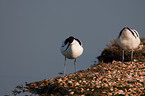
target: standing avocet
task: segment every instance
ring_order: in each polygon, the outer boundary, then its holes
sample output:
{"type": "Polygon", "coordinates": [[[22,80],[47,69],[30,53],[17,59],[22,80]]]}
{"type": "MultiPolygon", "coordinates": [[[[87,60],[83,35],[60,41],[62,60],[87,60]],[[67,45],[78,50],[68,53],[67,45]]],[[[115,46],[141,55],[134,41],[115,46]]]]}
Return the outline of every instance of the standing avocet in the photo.
{"type": "Polygon", "coordinates": [[[80,56],[83,52],[82,42],[78,39],[73,37],[74,36],[70,36],[70,37],[66,39],[62,42],[62,46],[60,48],[61,53],[65,56],[65,61],[64,70],[64,74],[65,76],[66,62],[66,58],[71,59],[75,59],[74,61],[75,71],[76,73],[76,62],[76,58],[80,56]]]}
{"type": "Polygon", "coordinates": [[[133,49],[137,48],[139,46],[140,42],[140,40],[138,32],[134,29],[132,29],[128,27],[124,27],[120,32],[119,36],[118,37],[117,41],[119,45],[123,50],[122,58],[122,62],[124,62],[124,50],[131,50],[132,51],[131,54],[131,64],[133,61],[133,49]]]}

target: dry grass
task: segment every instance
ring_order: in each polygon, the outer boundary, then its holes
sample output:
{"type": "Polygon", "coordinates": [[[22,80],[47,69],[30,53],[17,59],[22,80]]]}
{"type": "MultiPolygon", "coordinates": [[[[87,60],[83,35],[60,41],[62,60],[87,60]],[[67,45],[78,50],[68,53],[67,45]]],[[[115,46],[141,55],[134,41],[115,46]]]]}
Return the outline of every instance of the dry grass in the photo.
{"type": "MultiPolygon", "coordinates": [[[[107,48],[104,49],[100,56],[97,57],[100,63],[101,62],[108,63],[108,62],[112,62],[113,60],[118,61],[122,61],[122,48],[118,47],[120,46],[114,41],[116,40],[112,40],[110,45],[107,45],[107,48]]],[[[138,48],[134,50],[134,54],[132,55],[134,55],[134,59],[140,61],[145,61],[145,46],[142,45],[145,45],[145,38],[142,38],[141,41],[141,43],[138,48]]],[[[131,60],[131,51],[125,51],[125,60],[123,60],[127,62],[131,60]]]]}

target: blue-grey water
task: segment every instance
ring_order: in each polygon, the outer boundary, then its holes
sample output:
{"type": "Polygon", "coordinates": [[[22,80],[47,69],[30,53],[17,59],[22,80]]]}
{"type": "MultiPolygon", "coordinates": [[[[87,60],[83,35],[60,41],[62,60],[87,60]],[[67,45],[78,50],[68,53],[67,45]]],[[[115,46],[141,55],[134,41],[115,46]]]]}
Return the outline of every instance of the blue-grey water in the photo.
{"type": "MultiPolygon", "coordinates": [[[[61,54],[59,49],[61,44],[63,40],[71,35],[81,40],[83,44],[84,49],[84,53],[77,60],[77,70],[87,69],[93,62],[96,58],[106,46],[110,41],[117,37],[121,29],[125,26],[129,27],[134,28],[139,32],[140,36],[145,36],[145,31],[144,33],[145,25],[145,5],[144,7],[145,1],[129,0],[125,0],[117,1],[111,0],[107,1],[103,0],[98,1],[96,0],[75,0],[71,1],[65,0],[31,0],[32,1],[26,0],[0,0],[0,63],[0,95],[11,95],[12,91],[16,86],[25,82],[31,82],[46,79],[52,78],[58,76],[58,72],[63,72],[64,64],[64,58],[61,54]]],[[[66,74],[74,72],[73,60],[67,60],[67,65],[66,74]]]]}

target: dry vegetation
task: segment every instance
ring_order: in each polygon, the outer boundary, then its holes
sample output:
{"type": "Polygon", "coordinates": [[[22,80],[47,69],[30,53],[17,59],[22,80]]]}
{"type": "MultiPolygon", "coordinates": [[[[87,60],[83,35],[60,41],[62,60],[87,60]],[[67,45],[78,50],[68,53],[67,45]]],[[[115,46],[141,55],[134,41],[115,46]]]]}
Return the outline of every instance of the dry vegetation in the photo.
{"type": "MultiPolygon", "coordinates": [[[[111,44],[106,46],[109,48],[104,48],[104,49],[101,55],[97,57],[99,61],[100,62],[109,63],[107,62],[112,62],[113,60],[117,61],[121,61],[122,59],[122,50],[119,46],[115,41],[116,40],[112,41],[111,40],[111,44]]],[[[145,38],[142,38],[141,40],[141,44],[139,46],[135,51],[134,49],[134,59],[140,61],[145,61],[145,38]]],[[[131,51],[125,51],[125,58],[124,58],[126,62],[130,61],[131,55],[131,51]]]]}

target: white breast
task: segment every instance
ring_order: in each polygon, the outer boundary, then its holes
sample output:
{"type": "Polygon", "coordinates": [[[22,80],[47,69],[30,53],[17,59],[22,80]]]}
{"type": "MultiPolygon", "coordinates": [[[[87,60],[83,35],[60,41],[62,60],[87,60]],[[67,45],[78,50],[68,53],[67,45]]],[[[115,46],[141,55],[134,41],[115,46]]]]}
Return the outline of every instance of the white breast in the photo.
{"type": "MultiPolygon", "coordinates": [[[[83,52],[83,48],[75,39],[70,45],[66,51],[66,49],[68,45],[67,43],[65,46],[61,46],[60,51],[61,49],[61,53],[67,58],[70,59],[74,59],[80,56],[83,52]]],[[[63,43],[62,45],[64,45],[63,43]]]]}
{"type": "MultiPolygon", "coordinates": [[[[136,33],[134,37],[133,35],[130,31],[126,29],[126,30],[123,31],[121,35],[117,40],[117,42],[121,48],[123,48],[125,50],[129,50],[137,48],[140,43],[139,35],[137,32],[138,36],[137,38],[136,33]]],[[[133,30],[134,30],[134,29],[133,28],[133,30]]]]}

